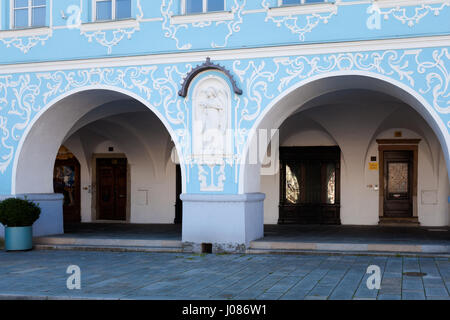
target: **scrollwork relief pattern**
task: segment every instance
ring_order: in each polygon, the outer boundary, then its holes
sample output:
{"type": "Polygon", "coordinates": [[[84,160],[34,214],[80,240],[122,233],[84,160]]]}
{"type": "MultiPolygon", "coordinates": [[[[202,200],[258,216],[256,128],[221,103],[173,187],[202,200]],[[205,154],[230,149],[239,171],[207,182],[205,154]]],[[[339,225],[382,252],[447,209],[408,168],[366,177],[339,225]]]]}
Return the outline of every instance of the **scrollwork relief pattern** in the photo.
{"type": "Polygon", "coordinates": [[[17,36],[0,38],[0,41],[8,48],[12,46],[18,49],[25,54],[29,52],[32,48],[39,44],[44,45],[51,38],[53,34],[53,29],[49,28],[46,33],[41,35],[21,36],[17,36]]]}
{"type": "Polygon", "coordinates": [[[243,22],[243,15],[242,13],[245,7],[247,0],[233,0],[234,2],[231,12],[234,18],[232,20],[222,21],[199,21],[190,23],[174,24],[171,21],[171,17],[175,15],[173,10],[174,4],[174,0],[163,0],[160,10],[163,18],[162,27],[165,37],[174,40],[178,50],[188,50],[192,48],[192,43],[183,43],[178,34],[179,31],[183,29],[187,30],[190,28],[209,28],[207,27],[215,28],[221,25],[225,25],[226,27],[227,33],[223,35],[223,43],[216,42],[215,40],[211,41],[210,46],[212,48],[222,48],[227,46],[230,37],[235,33],[240,32],[240,26],[243,22]]]}
{"type": "Polygon", "coordinates": [[[326,12],[320,12],[308,14],[299,14],[295,15],[291,14],[283,16],[277,16],[277,17],[269,15],[270,6],[267,0],[262,0],[261,6],[265,9],[266,13],[265,22],[272,21],[278,27],[284,26],[294,34],[298,35],[299,40],[303,42],[306,40],[306,34],[312,32],[320,23],[327,24],[332,18],[338,14],[338,5],[333,5],[331,10],[329,10],[326,12]]]}
{"type": "Polygon", "coordinates": [[[421,4],[420,6],[410,7],[401,7],[396,5],[391,8],[387,8],[384,10],[380,10],[380,13],[387,21],[391,16],[395,19],[399,21],[403,24],[407,24],[408,26],[412,27],[418,24],[422,19],[430,14],[437,16],[446,8],[450,8],[450,1],[446,0],[439,4],[421,4]]]}
{"type": "Polygon", "coordinates": [[[447,48],[435,49],[430,53],[425,54],[424,49],[404,50],[391,50],[372,52],[343,53],[312,56],[280,57],[260,61],[252,60],[241,61],[237,60],[233,62],[233,71],[245,85],[246,90],[242,109],[238,116],[239,120],[236,132],[240,137],[235,141],[239,148],[237,152],[240,155],[249,130],[261,113],[262,109],[274,98],[290,87],[301,81],[317,75],[347,70],[364,71],[389,77],[402,82],[426,96],[438,113],[443,114],[450,113],[449,99],[450,95],[450,73],[449,69],[450,61],[450,56],[447,48]]]}
{"type": "MultiPolygon", "coordinates": [[[[361,71],[393,79],[402,83],[422,96],[440,117],[445,125],[450,125],[448,114],[450,114],[450,55],[447,47],[404,50],[393,50],[293,56],[220,61],[235,74],[243,91],[243,95],[232,94],[232,116],[231,123],[234,130],[234,152],[231,163],[226,162],[226,166],[215,166],[211,172],[211,168],[186,165],[187,181],[202,179],[200,183],[214,181],[215,192],[222,190],[235,190],[241,156],[250,131],[267,106],[278,96],[287,90],[296,86],[312,77],[344,71],[361,71]],[[193,167],[200,176],[190,177],[193,167]]],[[[61,96],[78,89],[96,86],[116,88],[134,93],[150,103],[172,128],[182,152],[186,164],[192,152],[191,145],[192,97],[180,98],[178,93],[182,79],[192,68],[191,62],[172,65],[155,65],[89,69],[0,75],[0,173],[4,174],[11,169],[11,162],[24,132],[38,112],[61,96]]]]}
{"type": "MultiPolygon", "coordinates": [[[[177,66],[167,66],[160,68],[156,66],[143,66],[141,67],[113,68],[101,68],[67,71],[43,72],[33,74],[0,76],[0,102],[2,141],[0,148],[0,172],[4,172],[9,166],[18,142],[22,137],[24,131],[36,114],[45,106],[62,95],[75,90],[98,85],[127,90],[140,96],[160,112],[171,126],[179,139],[183,151],[187,144],[185,137],[188,128],[187,119],[189,111],[177,97],[178,87],[181,77],[187,70],[180,71],[177,66]]],[[[190,65],[186,65],[181,68],[190,68],[190,65]]]]}
{"type": "Polygon", "coordinates": [[[87,38],[88,42],[92,42],[94,41],[98,43],[102,46],[107,48],[107,54],[109,55],[112,53],[113,47],[117,46],[122,40],[127,39],[131,39],[134,33],[140,30],[140,24],[142,21],[144,14],[140,1],[142,0],[137,0],[136,6],[138,11],[138,14],[136,18],[136,25],[132,27],[120,28],[115,29],[111,30],[105,30],[101,28],[97,30],[93,31],[86,31],[81,28],[79,34],[87,38]]]}
{"type": "Polygon", "coordinates": [[[433,106],[439,113],[446,114],[450,114],[450,71],[447,69],[450,61],[450,55],[447,48],[433,51],[433,61],[420,62],[417,56],[417,69],[419,73],[424,74],[426,73],[426,88],[420,88],[419,91],[422,94],[426,94],[432,91],[433,99],[433,106]]]}

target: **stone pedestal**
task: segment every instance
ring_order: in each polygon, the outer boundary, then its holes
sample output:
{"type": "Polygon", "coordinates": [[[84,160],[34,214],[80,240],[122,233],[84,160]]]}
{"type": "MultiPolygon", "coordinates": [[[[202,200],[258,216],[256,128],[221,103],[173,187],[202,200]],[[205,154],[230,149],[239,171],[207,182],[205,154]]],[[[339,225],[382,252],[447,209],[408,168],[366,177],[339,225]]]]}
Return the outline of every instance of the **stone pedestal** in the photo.
{"type": "Polygon", "coordinates": [[[202,194],[184,194],[180,196],[183,202],[183,216],[182,239],[185,246],[192,246],[192,250],[196,252],[202,251],[202,244],[212,244],[212,252],[243,252],[252,240],[258,239],[263,237],[264,233],[263,227],[264,223],[263,206],[265,195],[261,193],[248,193],[250,194],[230,195],[202,194]]]}
{"type": "MultiPolygon", "coordinates": [[[[64,234],[63,221],[63,194],[19,194],[17,195],[0,195],[0,201],[11,197],[18,198],[26,198],[38,204],[41,209],[41,213],[40,217],[33,225],[33,237],[60,234],[64,234]]],[[[0,237],[4,238],[4,227],[0,223],[0,237]]]]}

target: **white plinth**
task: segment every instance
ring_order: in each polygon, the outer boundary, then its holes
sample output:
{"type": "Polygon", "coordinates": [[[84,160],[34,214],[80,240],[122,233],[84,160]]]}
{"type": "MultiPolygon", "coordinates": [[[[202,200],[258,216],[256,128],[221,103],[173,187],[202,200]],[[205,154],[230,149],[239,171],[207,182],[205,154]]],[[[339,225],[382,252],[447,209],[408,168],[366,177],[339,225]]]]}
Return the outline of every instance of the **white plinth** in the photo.
{"type": "MultiPolygon", "coordinates": [[[[0,195],[0,201],[9,198],[26,198],[38,204],[41,209],[41,214],[39,219],[33,225],[33,237],[60,234],[64,233],[63,222],[63,194],[21,194],[19,195],[0,195]]],[[[4,237],[4,226],[0,224],[0,237],[4,237]]]]}
{"type": "Polygon", "coordinates": [[[204,243],[209,243],[213,245],[213,252],[230,251],[243,251],[249,245],[250,241],[257,239],[262,238],[264,234],[263,225],[264,221],[263,206],[265,195],[261,193],[248,193],[250,194],[232,195],[198,194],[184,194],[180,196],[183,202],[183,226],[182,241],[185,243],[190,243],[194,245],[194,249],[204,243]]]}

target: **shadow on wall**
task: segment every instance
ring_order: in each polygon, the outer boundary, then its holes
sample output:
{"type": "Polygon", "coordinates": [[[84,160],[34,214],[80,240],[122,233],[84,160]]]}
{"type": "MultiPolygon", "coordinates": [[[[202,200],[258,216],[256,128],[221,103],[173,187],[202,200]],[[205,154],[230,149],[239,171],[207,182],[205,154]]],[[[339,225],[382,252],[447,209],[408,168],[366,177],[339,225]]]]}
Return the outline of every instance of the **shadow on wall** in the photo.
{"type": "Polygon", "coordinates": [[[0,250],[3,250],[4,248],[4,239],[2,238],[0,238],[0,250]]]}

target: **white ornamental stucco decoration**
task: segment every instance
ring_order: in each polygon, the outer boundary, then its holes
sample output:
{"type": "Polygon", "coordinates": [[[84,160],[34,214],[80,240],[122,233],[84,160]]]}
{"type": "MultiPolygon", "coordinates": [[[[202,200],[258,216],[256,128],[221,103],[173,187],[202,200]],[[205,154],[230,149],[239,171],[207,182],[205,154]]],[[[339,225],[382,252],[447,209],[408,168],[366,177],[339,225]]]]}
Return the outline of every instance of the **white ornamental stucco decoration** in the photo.
{"type": "MultiPolygon", "coordinates": [[[[289,88],[312,77],[346,71],[357,71],[385,77],[398,81],[423,96],[435,110],[445,125],[450,125],[449,85],[450,81],[450,55],[447,47],[432,48],[341,53],[233,60],[221,62],[237,76],[243,87],[244,94],[240,96],[229,94],[228,100],[232,107],[229,116],[228,125],[234,129],[232,163],[225,161],[221,164],[211,167],[207,165],[197,165],[199,176],[204,176],[203,191],[208,188],[230,192],[237,183],[238,165],[250,131],[261,114],[270,102],[289,88]]],[[[12,74],[0,75],[0,174],[9,174],[18,144],[25,130],[40,110],[62,95],[78,90],[98,86],[130,92],[153,106],[171,127],[185,161],[192,154],[191,145],[192,104],[188,98],[182,99],[178,96],[181,80],[193,68],[188,62],[174,65],[156,65],[109,68],[100,68],[20,74],[12,74]]],[[[200,106],[207,107],[216,105],[214,94],[207,96],[205,91],[200,106]]],[[[186,165],[186,177],[189,183],[190,165],[186,165]]],[[[211,121],[210,126],[222,126],[218,121],[211,121]]]]}
{"type": "Polygon", "coordinates": [[[88,42],[92,42],[95,41],[101,45],[107,48],[107,54],[110,55],[114,46],[118,45],[122,40],[127,39],[131,39],[132,35],[136,32],[140,30],[140,23],[142,22],[144,15],[140,0],[137,0],[136,6],[138,11],[137,16],[135,20],[123,21],[112,22],[112,27],[108,28],[104,27],[104,23],[81,25],[80,30],[80,34],[88,39],[88,42]]]}
{"type": "Polygon", "coordinates": [[[450,114],[450,70],[447,70],[450,59],[450,54],[447,48],[439,51],[433,51],[433,61],[429,61],[423,62],[417,61],[418,66],[417,68],[418,72],[423,74],[427,73],[426,76],[427,88],[418,89],[421,94],[426,94],[432,91],[433,95],[433,106],[439,113],[446,114],[450,114]],[[430,70],[428,74],[426,70],[430,70]]]}
{"type": "Polygon", "coordinates": [[[231,158],[233,154],[232,138],[230,122],[231,120],[231,91],[226,81],[216,76],[209,75],[198,82],[195,86],[193,92],[192,104],[193,108],[193,121],[192,146],[193,154],[191,158],[195,164],[199,164],[199,178],[201,191],[223,191],[225,178],[224,172],[227,159],[231,158]]]}
{"type": "Polygon", "coordinates": [[[243,106],[239,108],[240,112],[238,116],[239,120],[236,133],[236,146],[239,159],[240,158],[249,133],[249,129],[261,113],[265,101],[271,100],[296,83],[316,75],[348,70],[364,71],[384,75],[403,82],[423,95],[431,94],[430,101],[434,101],[433,106],[439,114],[450,114],[449,102],[450,62],[450,56],[447,48],[440,49],[429,49],[433,51],[428,61],[423,58],[428,56],[423,54],[424,49],[404,50],[389,50],[377,52],[340,53],[327,55],[286,57],[273,58],[272,61],[264,60],[249,60],[243,61],[237,60],[233,62],[233,71],[245,85],[246,95],[243,99],[243,106]]]}
{"type": "Polygon", "coordinates": [[[171,19],[174,15],[173,9],[174,5],[174,0],[162,0],[161,10],[162,18],[163,16],[162,28],[165,37],[174,40],[178,50],[188,50],[192,48],[192,43],[180,43],[182,42],[178,35],[179,30],[184,29],[188,30],[190,28],[198,28],[217,27],[221,25],[226,25],[227,32],[223,37],[223,42],[219,43],[214,40],[212,40],[210,44],[211,48],[222,48],[227,46],[230,37],[235,33],[240,32],[240,26],[243,22],[243,12],[247,0],[232,0],[235,1],[231,10],[232,19],[223,21],[204,20],[187,23],[173,24],[171,19]]]}
{"type": "Polygon", "coordinates": [[[194,130],[193,139],[193,143],[194,155],[200,157],[199,161],[208,161],[207,157],[213,159],[217,157],[221,159],[227,152],[227,144],[226,137],[229,126],[229,116],[231,108],[230,103],[230,90],[224,86],[218,78],[213,77],[209,77],[197,85],[194,90],[193,107],[193,126],[194,130]]]}
{"type": "Polygon", "coordinates": [[[25,35],[20,31],[17,33],[8,33],[12,36],[1,36],[0,41],[8,48],[12,46],[18,49],[25,54],[29,52],[32,48],[39,44],[45,45],[46,41],[52,37],[53,33],[53,28],[42,28],[39,30],[32,30],[32,33],[29,35],[25,35]]]}
{"type": "Polygon", "coordinates": [[[450,7],[450,0],[445,0],[443,1],[437,1],[437,3],[426,3],[414,6],[401,7],[394,1],[385,1],[385,4],[381,1],[374,2],[380,9],[379,13],[383,16],[385,20],[388,20],[390,16],[399,21],[403,24],[406,24],[411,27],[419,23],[422,19],[430,14],[437,16],[446,8],[449,9],[450,7]]]}
{"type": "Polygon", "coordinates": [[[226,178],[225,170],[226,164],[216,165],[211,164],[209,165],[198,165],[200,186],[200,191],[205,192],[223,192],[225,185],[224,185],[226,178]]]}
{"type": "MultiPolygon", "coordinates": [[[[189,111],[177,97],[179,82],[186,71],[180,72],[176,66],[168,66],[160,68],[156,66],[145,66],[143,67],[111,68],[97,68],[85,70],[46,72],[14,76],[10,75],[0,76],[0,128],[2,132],[2,140],[0,148],[0,173],[4,173],[10,165],[13,158],[16,146],[34,116],[44,107],[60,96],[69,92],[97,86],[115,88],[140,96],[151,104],[166,120],[173,128],[178,142],[183,152],[188,143],[186,135],[188,129],[186,120],[189,116],[189,111]]],[[[188,70],[193,68],[188,64],[184,66],[188,70]]]]}
{"type": "Polygon", "coordinates": [[[293,10],[285,15],[273,14],[271,11],[270,5],[266,0],[262,0],[261,5],[264,9],[266,13],[265,22],[272,21],[278,27],[284,26],[294,34],[298,35],[300,41],[305,41],[306,34],[309,33],[321,23],[328,24],[329,20],[338,15],[338,10],[339,0],[334,4],[326,4],[328,7],[306,14],[298,14],[292,13],[293,10]]]}
{"type": "Polygon", "coordinates": [[[1,141],[0,150],[2,149],[0,160],[0,173],[4,173],[9,166],[12,160],[13,160],[14,152],[14,147],[7,144],[7,140],[8,140],[10,135],[7,126],[7,118],[2,116],[0,116],[1,141]]]}

